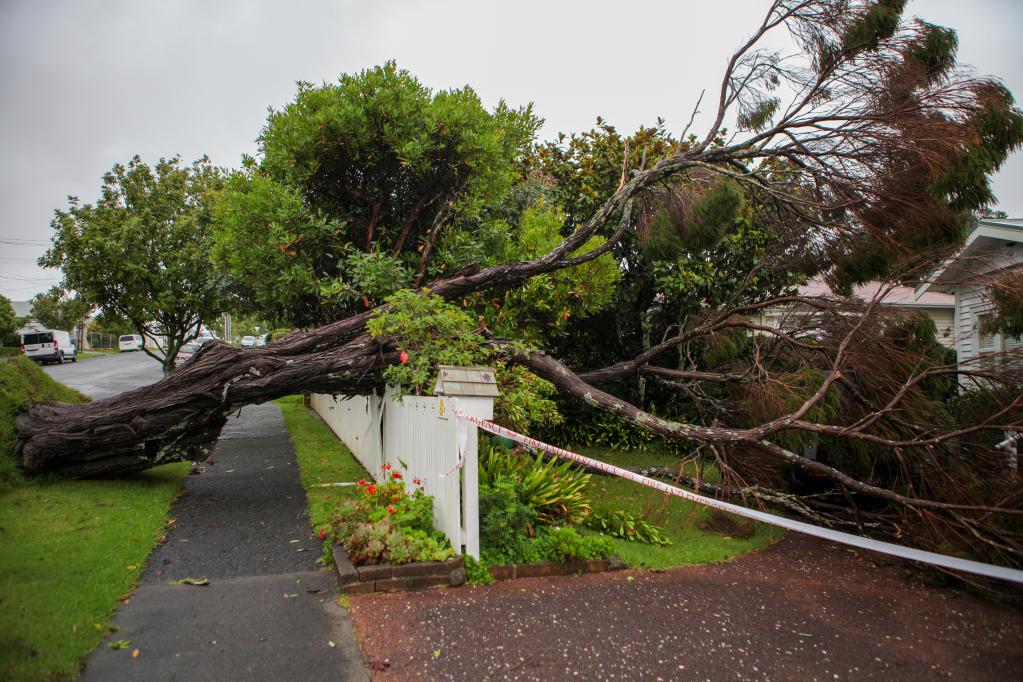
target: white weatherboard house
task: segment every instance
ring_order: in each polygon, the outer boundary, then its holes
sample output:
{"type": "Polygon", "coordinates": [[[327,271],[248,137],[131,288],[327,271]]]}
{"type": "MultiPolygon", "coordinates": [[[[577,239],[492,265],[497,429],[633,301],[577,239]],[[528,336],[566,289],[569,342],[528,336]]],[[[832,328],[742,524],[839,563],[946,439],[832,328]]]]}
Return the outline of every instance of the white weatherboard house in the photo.
{"type": "Polygon", "coordinates": [[[984,219],[978,220],[959,254],[947,261],[931,276],[930,281],[919,286],[916,291],[918,300],[938,292],[954,295],[954,321],[956,345],[959,362],[965,362],[982,355],[1021,348],[1021,337],[1005,337],[1001,334],[988,334],[983,331],[984,321],[990,318],[993,308],[987,283],[1001,271],[1023,272],[1023,219],[984,219]]]}
{"type": "MultiPolygon", "coordinates": [[[[918,296],[911,287],[903,286],[886,287],[880,305],[923,313],[929,316],[935,323],[938,341],[952,349],[956,344],[956,330],[954,321],[955,300],[953,294],[933,291],[918,296]]],[[[798,317],[800,311],[809,309],[798,306],[778,306],[764,310],[757,320],[762,324],[776,328],[785,326],[789,317],[794,315],[798,317]]],[[[798,295],[808,297],[837,298],[824,281],[823,276],[817,276],[799,288],[798,295]]],[[[853,287],[852,298],[864,302],[870,302],[882,293],[883,283],[876,281],[870,281],[853,287]]]]}

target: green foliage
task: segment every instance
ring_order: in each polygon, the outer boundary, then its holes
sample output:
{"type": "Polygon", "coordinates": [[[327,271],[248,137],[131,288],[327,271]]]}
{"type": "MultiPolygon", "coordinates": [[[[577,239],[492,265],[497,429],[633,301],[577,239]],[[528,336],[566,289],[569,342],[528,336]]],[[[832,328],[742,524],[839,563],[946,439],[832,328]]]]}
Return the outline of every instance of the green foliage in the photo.
{"type": "Polygon", "coordinates": [[[979,108],[972,116],[973,137],[963,148],[957,163],[948,165],[931,185],[931,193],[945,201],[952,209],[965,212],[993,204],[997,201],[990,188],[990,176],[1000,168],[1010,153],[1023,146],[1023,114],[1014,106],[1015,102],[1011,92],[1001,84],[991,82],[978,87],[979,108]]]}
{"type": "Polygon", "coordinates": [[[502,481],[512,483],[520,501],[530,509],[539,524],[565,523],[572,524],[581,522],[589,512],[590,504],[586,490],[591,476],[568,460],[562,461],[552,458],[546,461],[538,454],[531,463],[519,450],[508,451],[490,446],[481,447],[479,463],[479,481],[481,485],[495,486],[502,481]]]}
{"type": "Polygon", "coordinates": [[[94,317],[89,327],[89,332],[97,332],[114,336],[118,336],[126,334],[134,334],[135,330],[130,322],[124,318],[112,312],[104,310],[94,317]]]}
{"type": "Polygon", "coordinates": [[[606,559],[610,558],[614,551],[614,547],[609,539],[601,536],[583,536],[573,527],[553,527],[544,529],[536,538],[535,543],[540,554],[548,560],[559,561],[569,561],[578,560],[582,561],[606,559]]]}
{"type": "Polygon", "coordinates": [[[867,6],[854,17],[847,27],[842,37],[842,50],[847,53],[856,53],[864,50],[873,49],[882,41],[887,39],[894,35],[899,26],[907,0],[877,0],[867,6]]]}
{"type": "Polygon", "coordinates": [[[1023,336],[1023,274],[1007,271],[998,277],[990,289],[990,297],[995,312],[984,330],[987,333],[1000,333],[1007,337],[1018,337],[1023,336]]]}
{"type": "Polygon", "coordinates": [[[926,71],[929,82],[933,83],[946,76],[955,65],[958,48],[958,37],[956,32],[952,29],[923,22],[924,32],[920,41],[910,50],[908,57],[926,71]]]}
{"type": "Polygon", "coordinates": [[[558,437],[562,442],[590,447],[600,447],[618,451],[644,450],[657,440],[656,436],[649,431],[601,410],[584,405],[567,405],[562,409],[566,414],[565,423],[557,429],[557,433],[550,431],[543,436],[558,437]]]}
{"type": "Polygon", "coordinates": [[[557,392],[553,384],[536,376],[518,365],[511,365],[498,361],[496,365],[497,371],[496,375],[500,394],[495,401],[495,421],[503,426],[519,432],[528,432],[532,426],[552,427],[562,423],[563,418],[552,398],[557,392]]]}
{"type": "Polygon", "coordinates": [[[32,360],[20,355],[9,360],[0,361],[0,490],[22,483],[23,478],[11,454],[16,437],[15,416],[31,403],[50,402],[80,403],[89,401],[88,397],[52,379],[32,360]]]}
{"type": "Polygon", "coordinates": [[[13,334],[18,328],[17,317],[10,300],[0,294],[0,340],[13,334]]]}
{"type": "Polygon", "coordinates": [[[69,331],[84,320],[90,311],[91,306],[79,297],[68,297],[65,291],[58,287],[53,287],[47,292],[38,294],[31,299],[31,315],[48,328],[69,331]]]}
{"type": "Polygon", "coordinates": [[[659,527],[646,521],[642,516],[622,509],[594,509],[585,521],[585,526],[603,534],[623,539],[632,542],[637,542],[661,546],[671,545],[671,541],[659,527]]]}
{"type": "Polygon", "coordinates": [[[100,199],[92,206],[71,196],[68,209],[55,211],[53,244],[39,262],[42,266],[63,269],[62,289],[76,291],[78,297],[130,322],[138,334],[167,336],[168,342],[164,360],[165,371],[172,369],[177,349],[195,333],[201,323],[220,313],[226,305],[225,286],[220,273],[209,258],[213,217],[210,197],[223,186],[223,174],[203,157],[189,167],[181,167],[179,159],[162,159],[151,168],[136,156],[125,166],[117,164],[104,176],[100,199]]]}
{"type": "Polygon", "coordinates": [[[693,251],[705,250],[716,244],[733,225],[733,221],[737,218],[743,202],[744,194],[738,183],[729,178],[719,178],[707,192],[692,205],[692,218],[686,223],[687,245],[693,251]]]}
{"type": "Polygon", "coordinates": [[[393,341],[397,348],[409,355],[406,362],[388,366],[382,374],[388,383],[419,394],[431,393],[437,365],[474,365],[484,360],[487,356],[483,337],[473,331],[475,321],[466,312],[437,296],[403,289],[387,298],[388,306],[377,310],[367,325],[367,329],[374,338],[393,341]]]}
{"type": "Polygon", "coordinates": [[[385,484],[360,482],[361,493],[357,499],[344,499],[339,503],[329,521],[332,536],[343,545],[354,565],[383,563],[399,564],[426,561],[443,561],[455,555],[445,537],[433,528],[433,499],[418,488],[409,494],[400,478],[385,484]]]}
{"type": "Polygon", "coordinates": [[[523,546],[532,532],[536,514],[528,505],[522,502],[514,480],[498,479],[490,483],[479,485],[480,541],[482,546],[494,555],[511,557],[521,555],[523,546]]]}
{"type": "Polygon", "coordinates": [[[474,331],[475,321],[467,311],[426,292],[402,290],[385,299],[388,305],[375,311],[367,326],[368,332],[376,338],[391,342],[407,356],[406,360],[389,366],[382,372],[386,381],[402,390],[419,394],[431,394],[439,365],[458,365],[469,366],[488,363],[494,364],[501,394],[496,402],[496,421],[517,430],[527,430],[531,424],[557,424],[561,417],[550,397],[555,391],[553,385],[516,366],[512,366],[496,358],[492,349],[479,334],[474,331]]]}
{"type": "MultiPolygon", "coordinates": [[[[503,292],[499,298],[481,295],[465,301],[495,334],[538,343],[551,334],[563,334],[570,319],[586,317],[603,308],[611,301],[621,276],[620,269],[610,253],[578,266],[532,277],[521,286],[503,292]]],[[[499,260],[505,262],[534,259],[554,248],[563,239],[560,232],[566,220],[565,214],[540,199],[525,209],[514,228],[510,228],[510,238],[505,244],[499,260]]],[[[601,238],[592,238],[576,251],[577,256],[602,244],[601,238]]]]}
{"type": "Polygon", "coordinates": [[[464,558],[467,583],[474,585],[480,585],[493,584],[495,581],[488,569],[481,561],[478,561],[473,557],[467,554],[464,558]]]}
{"type": "Polygon", "coordinates": [[[231,179],[218,210],[217,258],[232,274],[239,299],[267,319],[286,326],[306,326],[336,319],[376,304],[399,289],[412,285],[423,267],[452,267],[441,248],[429,264],[424,255],[442,226],[450,234],[463,233],[461,242],[473,241],[484,207],[500,200],[520,177],[517,161],[531,141],[540,123],[529,107],[513,110],[502,102],[488,112],[470,88],[434,92],[391,62],[356,74],[342,74],[338,82],[317,87],[302,82],[292,103],[271,112],[259,140],[261,161],[247,160],[244,170],[231,179]]]}

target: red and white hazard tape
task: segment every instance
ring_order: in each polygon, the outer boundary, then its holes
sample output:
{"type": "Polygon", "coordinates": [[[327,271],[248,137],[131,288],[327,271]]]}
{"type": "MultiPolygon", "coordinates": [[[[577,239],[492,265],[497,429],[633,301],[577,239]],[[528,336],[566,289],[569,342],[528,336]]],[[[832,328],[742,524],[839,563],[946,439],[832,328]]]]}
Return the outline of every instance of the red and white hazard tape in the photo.
{"type": "Polygon", "coordinates": [[[700,495],[624,469],[550,445],[510,430],[488,421],[453,410],[453,414],[487,431],[558,456],[566,458],[666,493],[758,521],[831,541],[945,568],[1023,584],[1023,571],[1006,567],[983,563],[916,549],[833,530],[751,509],[700,495]]]}

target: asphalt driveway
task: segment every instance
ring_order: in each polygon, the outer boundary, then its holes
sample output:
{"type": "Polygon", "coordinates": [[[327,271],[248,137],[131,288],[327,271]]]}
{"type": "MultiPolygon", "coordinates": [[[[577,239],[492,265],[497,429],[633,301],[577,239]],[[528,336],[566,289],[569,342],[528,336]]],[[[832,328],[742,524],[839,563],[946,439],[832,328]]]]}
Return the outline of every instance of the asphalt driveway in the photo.
{"type": "Polygon", "coordinates": [[[792,533],[774,546],[727,563],[659,572],[624,572],[574,577],[528,579],[414,595],[365,595],[351,598],[355,627],[374,680],[880,680],[1006,680],[1023,678],[1023,613],[946,589],[927,588],[903,565],[881,556],[832,545],[792,533]]]}

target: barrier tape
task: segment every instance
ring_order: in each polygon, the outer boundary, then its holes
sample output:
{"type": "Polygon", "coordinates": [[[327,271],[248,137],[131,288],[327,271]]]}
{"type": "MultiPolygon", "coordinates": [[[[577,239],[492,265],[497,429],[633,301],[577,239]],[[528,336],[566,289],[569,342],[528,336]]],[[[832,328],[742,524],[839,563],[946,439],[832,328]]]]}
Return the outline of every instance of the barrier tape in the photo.
{"type": "Polygon", "coordinates": [[[751,519],[827,540],[940,567],[1023,584],[1023,570],[989,564],[907,547],[817,526],[703,496],[633,472],[541,442],[482,419],[453,410],[454,415],[492,433],[508,438],[525,445],[543,450],[551,454],[569,459],[622,478],[633,481],[662,492],[751,519]]]}

